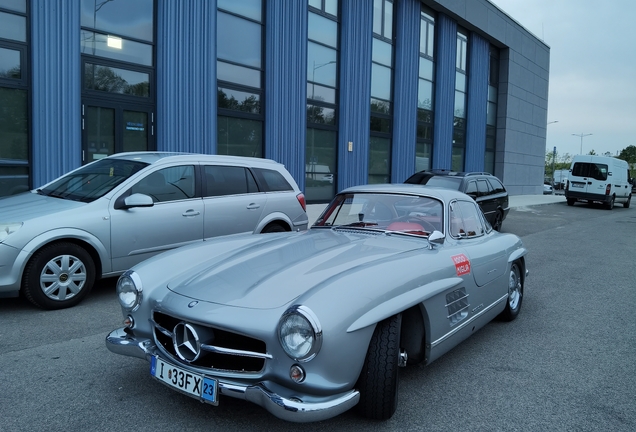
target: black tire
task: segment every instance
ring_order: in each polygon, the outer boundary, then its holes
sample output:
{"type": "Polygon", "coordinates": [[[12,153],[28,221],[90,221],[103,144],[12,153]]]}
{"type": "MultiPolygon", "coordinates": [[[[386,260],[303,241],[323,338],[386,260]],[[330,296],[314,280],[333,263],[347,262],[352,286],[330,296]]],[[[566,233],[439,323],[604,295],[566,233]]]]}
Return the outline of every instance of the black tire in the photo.
{"type": "Polygon", "coordinates": [[[498,316],[504,321],[513,321],[519,313],[522,305],[524,286],[524,278],[521,271],[521,268],[518,262],[513,262],[510,270],[508,282],[508,297],[506,301],[506,306],[503,312],[498,316]]]}
{"type": "Polygon", "coordinates": [[[606,209],[609,210],[613,210],[615,201],[615,197],[613,195],[610,200],[605,206],[606,209]]]}
{"type": "Polygon", "coordinates": [[[276,223],[272,223],[264,228],[261,233],[263,234],[270,233],[286,232],[287,230],[281,225],[276,223]]]}
{"type": "Polygon", "coordinates": [[[495,219],[492,225],[493,229],[497,231],[500,231],[502,226],[503,218],[503,214],[501,210],[497,210],[495,217],[495,219]]]}
{"type": "Polygon", "coordinates": [[[575,199],[567,198],[567,205],[569,206],[573,206],[576,200],[575,199]]]}
{"type": "Polygon", "coordinates": [[[25,296],[31,303],[43,309],[52,310],[73,307],[83,300],[93,287],[95,276],[95,265],[89,253],[81,247],[73,243],[62,242],[46,246],[34,254],[26,266],[23,277],[22,289],[25,296]]]}
{"type": "Polygon", "coordinates": [[[389,318],[377,324],[369,345],[368,350],[357,385],[360,392],[360,400],[357,406],[358,412],[366,417],[379,420],[389,419],[396,411],[398,400],[398,379],[401,325],[402,318],[401,314],[389,318]]]}
{"type": "Polygon", "coordinates": [[[623,207],[625,208],[629,208],[630,207],[631,199],[632,196],[630,195],[628,198],[627,202],[623,203],[623,207]]]}

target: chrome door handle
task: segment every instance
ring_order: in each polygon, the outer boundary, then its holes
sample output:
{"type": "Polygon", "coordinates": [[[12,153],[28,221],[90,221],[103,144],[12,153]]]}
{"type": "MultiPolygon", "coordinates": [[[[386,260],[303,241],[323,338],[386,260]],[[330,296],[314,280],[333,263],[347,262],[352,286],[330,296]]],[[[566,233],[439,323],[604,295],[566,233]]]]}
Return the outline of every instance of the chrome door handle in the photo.
{"type": "Polygon", "coordinates": [[[187,217],[197,216],[201,214],[200,213],[199,211],[192,210],[188,210],[182,214],[182,216],[187,217]]]}

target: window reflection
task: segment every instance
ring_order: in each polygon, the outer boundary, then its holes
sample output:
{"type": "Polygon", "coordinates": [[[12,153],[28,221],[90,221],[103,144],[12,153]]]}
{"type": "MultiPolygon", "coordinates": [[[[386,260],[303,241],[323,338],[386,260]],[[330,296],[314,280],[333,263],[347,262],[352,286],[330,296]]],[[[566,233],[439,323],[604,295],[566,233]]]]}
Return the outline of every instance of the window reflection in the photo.
{"type": "Polygon", "coordinates": [[[21,72],[20,55],[20,51],[0,48],[0,78],[20,79],[22,75],[21,72]]]}
{"type": "Polygon", "coordinates": [[[435,16],[433,11],[422,5],[420,19],[419,70],[418,95],[417,124],[416,163],[416,171],[420,171],[432,168],[431,159],[433,139],[433,125],[434,115],[433,111],[434,101],[434,70],[435,66],[434,59],[435,21],[435,16]]]}
{"type": "Polygon", "coordinates": [[[218,128],[217,138],[218,144],[217,153],[223,155],[231,155],[257,157],[262,157],[262,122],[248,119],[223,116],[218,116],[218,128]]]}
{"type": "Polygon", "coordinates": [[[5,9],[12,10],[17,12],[26,13],[26,0],[0,0],[0,7],[5,9]]]}
{"type": "Polygon", "coordinates": [[[85,63],[85,88],[88,90],[95,90],[113,93],[125,94],[143,97],[149,97],[149,75],[144,73],[88,63],[85,63]]]}
{"type": "Polygon", "coordinates": [[[243,85],[257,88],[261,87],[261,72],[258,70],[231,64],[221,61],[217,61],[217,80],[232,82],[243,85]]]}
{"type": "Polygon", "coordinates": [[[153,42],[154,38],[153,18],[154,16],[154,0],[137,0],[133,1],[125,0],[82,0],[81,9],[81,26],[85,27],[100,30],[105,32],[133,38],[150,42],[153,42]]]}
{"type": "Polygon", "coordinates": [[[261,35],[262,29],[261,25],[223,12],[218,12],[217,23],[217,56],[219,59],[228,60],[236,63],[259,68],[261,67],[261,35]]]}
{"type": "Polygon", "coordinates": [[[152,49],[151,45],[141,43],[85,30],[81,30],[81,53],[123,61],[148,66],[152,66],[153,62],[152,49]]]}
{"type": "Polygon", "coordinates": [[[8,39],[26,43],[26,17],[16,15],[3,12],[0,12],[0,38],[8,39]]]}
{"type": "Polygon", "coordinates": [[[217,8],[228,11],[260,22],[262,15],[262,0],[243,0],[239,1],[233,0],[217,0],[217,8]]]}
{"type": "Polygon", "coordinates": [[[257,94],[236,90],[219,87],[218,90],[218,104],[219,108],[222,108],[258,114],[261,111],[260,104],[260,96],[257,94]]]}

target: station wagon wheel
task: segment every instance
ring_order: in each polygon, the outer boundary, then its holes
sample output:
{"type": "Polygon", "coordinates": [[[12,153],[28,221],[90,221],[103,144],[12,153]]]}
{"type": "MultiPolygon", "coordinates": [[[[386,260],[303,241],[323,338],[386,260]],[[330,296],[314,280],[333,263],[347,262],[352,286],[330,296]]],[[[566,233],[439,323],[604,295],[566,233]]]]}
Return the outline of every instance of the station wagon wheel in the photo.
{"type": "Polygon", "coordinates": [[[493,225],[492,225],[494,230],[499,231],[501,230],[503,219],[503,215],[501,211],[502,210],[497,210],[495,217],[495,219],[493,225]]]}
{"type": "Polygon", "coordinates": [[[381,420],[389,419],[394,413],[397,407],[398,395],[398,376],[400,349],[400,340],[402,315],[396,315],[377,324],[369,345],[368,350],[357,385],[360,392],[360,400],[357,406],[358,412],[366,417],[381,420]]]}
{"type": "Polygon", "coordinates": [[[523,297],[524,282],[518,262],[514,262],[511,266],[508,282],[508,296],[505,309],[499,316],[505,321],[513,321],[517,316],[521,308],[523,297]]]}
{"type": "Polygon", "coordinates": [[[271,223],[264,228],[261,233],[265,234],[266,233],[271,233],[286,232],[287,230],[281,225],[277,223],[271,223]]]}
{"type": "Polygon", "coordinates": [[[32,257],[25,268],[23,279],[23,292],[27,299],[35,305],[47,310],[60,309],[75,306],[85,297],[92,288],[95,278],[95,266],[89,253],[81,247],[73,243],[64,242],[50,245],[43,248],[32,257]]]}

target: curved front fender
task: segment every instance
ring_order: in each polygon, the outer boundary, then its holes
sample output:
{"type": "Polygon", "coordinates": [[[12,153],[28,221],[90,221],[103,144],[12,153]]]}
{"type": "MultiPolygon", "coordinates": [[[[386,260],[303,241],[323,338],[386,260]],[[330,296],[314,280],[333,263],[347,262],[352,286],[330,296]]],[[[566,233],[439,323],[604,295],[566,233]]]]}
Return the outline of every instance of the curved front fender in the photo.
{"type": "Polygon", "coordinates": [[[423,285],[380,304],[367,312],[350,325],[347,331],[349,333],[377,323],[387,318],[403,311],[436,295],[446,290],[450,289],[463,283],[463,279],[458,277],[450,278],[439,280],[423,285]]]}

